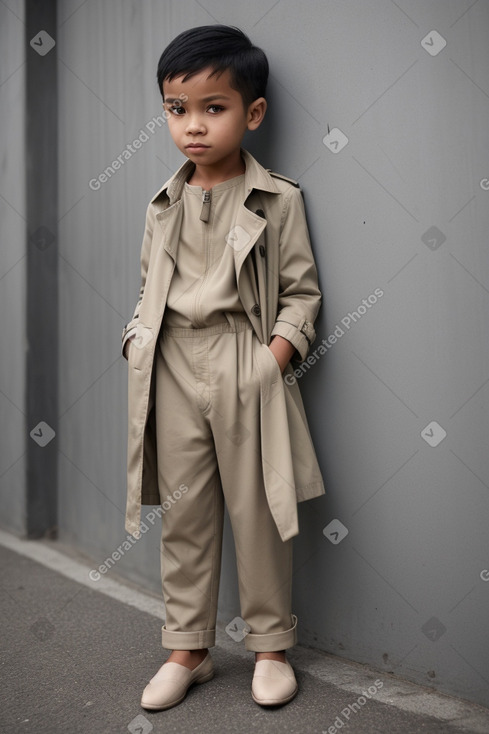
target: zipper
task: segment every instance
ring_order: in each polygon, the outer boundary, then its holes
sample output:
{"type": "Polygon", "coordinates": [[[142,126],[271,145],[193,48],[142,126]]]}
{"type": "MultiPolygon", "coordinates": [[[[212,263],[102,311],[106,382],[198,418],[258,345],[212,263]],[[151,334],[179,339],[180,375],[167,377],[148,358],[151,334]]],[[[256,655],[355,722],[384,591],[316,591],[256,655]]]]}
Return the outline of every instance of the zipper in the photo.
{"type": "Polygon", "coordinates": [[[203,201],[201,213],[200,220],[204,222],[208,222],[209,220],[211,204],[211,190],[203,190],[203,201]]]}

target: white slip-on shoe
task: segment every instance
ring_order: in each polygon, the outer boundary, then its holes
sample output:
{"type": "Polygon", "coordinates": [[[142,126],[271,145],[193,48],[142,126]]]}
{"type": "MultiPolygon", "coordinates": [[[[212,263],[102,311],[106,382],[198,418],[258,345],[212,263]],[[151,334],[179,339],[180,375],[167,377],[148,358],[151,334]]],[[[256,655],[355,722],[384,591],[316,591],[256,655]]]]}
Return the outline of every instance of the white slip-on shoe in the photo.
{"type": "Polygon", "coordinates": [[[264,659],[256,662],[252,685],[252,696],[254,701],[259,704],[265,706],[279,705],[284,704],[293,699],[298,690],[298,686],[293,669],[287,660],[285,663],[274,660],[268,659],[264,659]]]}
{"type": "Polygon", "coordinates": [[[199,684],[209,681],[214,675],[213,660],[208,652],[205,658],[195,669],[191,670],[185,666],[174,662],[164,663],[145,688],[142,695],[141,707],[151,710],[158,710],[167,709],[180,703],[185,698],[188,688],[193,684],[199,684]]]}

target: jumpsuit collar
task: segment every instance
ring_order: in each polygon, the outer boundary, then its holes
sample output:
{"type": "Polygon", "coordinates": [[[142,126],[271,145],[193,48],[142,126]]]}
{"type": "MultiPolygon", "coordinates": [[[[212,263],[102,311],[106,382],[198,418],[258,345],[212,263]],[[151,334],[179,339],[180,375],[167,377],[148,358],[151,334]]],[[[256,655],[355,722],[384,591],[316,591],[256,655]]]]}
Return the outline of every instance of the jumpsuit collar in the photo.
{"type": "MultiPolygon", "coordinates": [[[[280,192],[267,170],[262,167],[249,152],[241,147],[241,154],[245,164],[245,189],[248,196],[254,188],[272,193],[280,193],[280,192]]],[[[150,203],[155,203],[163,197],[168,197],[170,206],[181,199],[184,186],[196,166],[192,161],[187,160],[163,186],[152,199],[150,203]]]]}

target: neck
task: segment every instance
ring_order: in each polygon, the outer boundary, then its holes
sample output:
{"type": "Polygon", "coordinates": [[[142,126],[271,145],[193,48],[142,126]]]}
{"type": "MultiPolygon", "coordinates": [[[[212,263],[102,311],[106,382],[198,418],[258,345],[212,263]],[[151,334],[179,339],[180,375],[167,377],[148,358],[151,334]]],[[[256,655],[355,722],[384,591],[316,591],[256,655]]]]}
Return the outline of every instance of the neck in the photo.
{"type": "Polygon", "coordinates": [[[228,158],[216,164],[207,166],[196,164],[194,171],[188,182],[189,184],[201,186],[203,189],[208,190],[214,186],[225,181],[245,173],[246,167],[239,150],[232,159],[228,158]]]}

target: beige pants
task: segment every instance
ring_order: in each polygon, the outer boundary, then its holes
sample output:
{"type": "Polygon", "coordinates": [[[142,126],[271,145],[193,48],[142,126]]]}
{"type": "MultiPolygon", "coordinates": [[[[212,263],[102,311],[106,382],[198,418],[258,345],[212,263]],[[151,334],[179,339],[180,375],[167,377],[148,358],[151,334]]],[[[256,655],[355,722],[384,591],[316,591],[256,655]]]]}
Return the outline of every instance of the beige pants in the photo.
{"type": "Polygon", "coordinates": [[[241,616],[251,630],[244,637],[246,649],[265,652],[286,649],[296,644],[297,618],[291,612],[292,560],[292,539],[282,542],[268,506],[261,469],[259,398],[260,394],[259,372],[254,366],[254,355],[261,346],[246,316],[228,314],[228,322],[200,329],[163,328],[157,349],[156,364],[156,420],[158,443],[159,488],[163,506],[161,558],[162,587],[166,610],[166,622],[162,629],[162,645],[169,649],[198,649],[214,646],[221,558],[224,500],[230,517],[236,550],[241,616]]]}

